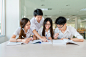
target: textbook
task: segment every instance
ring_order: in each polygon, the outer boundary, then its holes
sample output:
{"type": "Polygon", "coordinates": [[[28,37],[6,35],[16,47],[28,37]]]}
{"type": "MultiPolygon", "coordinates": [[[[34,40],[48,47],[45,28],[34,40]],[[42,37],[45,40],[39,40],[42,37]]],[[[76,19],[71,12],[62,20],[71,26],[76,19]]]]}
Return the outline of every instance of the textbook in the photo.
{"type": "Polygon", "coordinates": [[[71,40],[67,39],[62,39],[64,40],[53,40],[53,45],[65,45],[70,44],[79,45],[77,43],[71,40]]]}
{"type": "Polygon", "coordinates": [[[25,43],[20,42],[8,42],[7,46],[8,45],[21,45],[25,43]]]}
{"type": "MultiPolygon", "coordinates": [[[[33,40],[35,41],[31,41],[27,44],[52,44],[51,40],[48,40],[48,42],[43,42],[40,40],[33,40]]],[[[26,43],[20,42],[8,42],[7,46],[8,45],[24,45],[26,43]]]]}

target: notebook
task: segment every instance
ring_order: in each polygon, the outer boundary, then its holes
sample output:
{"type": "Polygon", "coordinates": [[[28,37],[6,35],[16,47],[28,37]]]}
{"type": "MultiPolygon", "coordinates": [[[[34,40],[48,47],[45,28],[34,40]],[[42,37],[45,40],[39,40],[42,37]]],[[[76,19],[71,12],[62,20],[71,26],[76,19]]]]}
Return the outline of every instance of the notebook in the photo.
{"type": "MultiPolygon", "coordinates": [[[[52,44],[51,40],[48,40],[48,42],[43,42],[40,40],[33,40],[35,41],[31,41],[27,44],[52,44]]],[[[24,45],[26,43],[20,42],[8,42],[7,46],[8,45],[24,45]]]]}
{"type": "Polygon", "coordinates": [[[53,40],[53,45],[65,45],[70,44],[79,45],[77,43],[71,40],[65,39],[61,40],[53,40]]]}
{"type": "Polygon", "coordinates": [[[21,45],[25,43],[20,42],[8,42],[7,46],[8,45],[21,45]]]}
{"type": "Polygon", "coordinates": [[[40,44],[52,44],[52,41],[50,40],[47,41],[49,42],[43,42],[40,44]]]}

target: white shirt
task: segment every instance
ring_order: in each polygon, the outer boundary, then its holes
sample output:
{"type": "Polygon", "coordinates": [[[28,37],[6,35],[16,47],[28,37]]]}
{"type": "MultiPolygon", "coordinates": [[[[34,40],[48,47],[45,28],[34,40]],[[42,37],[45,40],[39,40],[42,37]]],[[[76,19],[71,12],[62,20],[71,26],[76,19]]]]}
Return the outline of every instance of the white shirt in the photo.
{"type": "Polygon", "coordinates": [[[44,19],[43,16],[41,20],[39,24],[34,16],[30,21],[31,23],[31,30],[33,31],[35,28],[37,32],[43,25],[44,19]]]}
{"type": "MultiPolygon", "coordinates": [[[[25,33],[26,34],[26,37],[25,38],[30,38],[31,35],[33,35],[32,30],[31,29],[28,29],[27,33],[25,33]]],[[[19,33],[20,33],[21,27],[18,27],[14,33],[14,35],[18,36],[19,37],[19,33]]],[[[23,30],[25,30],[23,29],[23,30]]],[[[25,31],[24,32],[25,32],[25,31]]]]}
{"type": "MultiPolygon", "coordinates": [[[[48,40],[48,37],[51,37],[50,31],[49,29],[47,33],[45,30],[45,36],[48,40]]],[[[38,30],[38,34],[41,36],[44,36],[42,34],[43,28],[41,28],[38,30]]]]}
{"type": "Polygon", "coordinates": [[[83,39],[83,36],[78,33],[75,28],[71,27],[72,26],[67,26],[67,28],[65,32],[64,33],[60,32],[62,31],[57,28],[55,29],[54,34],[56,33],[60,33],[59,34],[58,38],[73,38],[73,36],[74,36],[79,39],[83,39]]]}

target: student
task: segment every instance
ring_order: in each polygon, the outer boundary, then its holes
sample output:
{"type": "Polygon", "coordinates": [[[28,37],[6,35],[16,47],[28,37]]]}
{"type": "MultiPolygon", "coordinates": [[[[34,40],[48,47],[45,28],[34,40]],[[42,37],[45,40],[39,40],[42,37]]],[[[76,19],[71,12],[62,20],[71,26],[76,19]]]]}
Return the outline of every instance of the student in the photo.
{"type": "Polygon", "coordinates": [[[34,36],[30,28],[30,20],[27,18],[22,18],[20,21],[20,27],[18,28],[17,29],[12,36],[10,40],[10,42],[19,42],[28,43],[31,39],[32,41],[32,38],[29,36],[33,35],[33,41],[34,40],[35,40],[34,36]],[[18,38],[15,37],[19,36],[18,37],[18,38]]]}
{"type": "Polygon", "coordinates": [[[47,39],[52,40],[53,38],[53,33],[54,35],[53,28],[52,22],[51,18],[47,18],[44,20],[43,27],[44,28],[40,28],[38,32],[40,34],[38,35],[45,36],[47,39]]]}
{"type": "Polygon", "coordinates": [[[47,42],[47,41],[46,37],[42,37],[38,34],[38,30],[43,26],[44,18],[42,17],[43,15],[43,13],[41,9],[36,9],[34,12],[34,17],[30,20],[31,22],[31,28],[35,36],[45,42],[47,42]]]}
{"type": "Polygon", "coordinates": [[[69,26],[68,27],[66,23],[67,21],[65,17],[58,17],[55,22],[56,26],[57,24],[57,28],[56,28],[54,33],[55,35],[54,34],[54,39],[57,39],[57,36],[60,40],[67,39],[68,39],[79,42],[83,42],[84,40],[82,36],[77,32],[75,28],[69,26]],[[76,38],[73,38],[74,35],[76,38]]]}

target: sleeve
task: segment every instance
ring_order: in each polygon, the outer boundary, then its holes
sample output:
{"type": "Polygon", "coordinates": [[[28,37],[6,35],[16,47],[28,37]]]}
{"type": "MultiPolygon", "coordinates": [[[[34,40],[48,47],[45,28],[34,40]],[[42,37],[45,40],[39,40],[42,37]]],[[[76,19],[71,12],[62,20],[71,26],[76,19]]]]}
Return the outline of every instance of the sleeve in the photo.
{"type": "Polygon", "coordinates": [[[36,29],[36,26],[33,20],[29,21],[31,22],[31,26],[30,27],[32,31],[36,29]]]}
{"type": "Polygon", "coordinates": [[[57,27],[54,31],[54,33],[53,38],[57,32],[58,34],[59,32],[58,28],[57,27]]]}
{"type": "Polygon", "coordinates": [[[34,34],[31,29],[31,35],[35,35],[34,34]]]}
{"type": "Polygon", "coordinates": [[[38,31],[38,33],[41,37],[42,35],[42,30],[44,29],[40,28],[38,31]]]}
{"type": "Polygon", "coordinates": [[[54,31],[54,34],[59,33],[59,29],[57,27],[54,31]]]}
{"type": "Polygon", "coordinates": [[[20,32],[20,28],[17,28],[13,34],[17,36],[17,34],[18,36],[20,32]]]}
{"type": "Polygon", "coordinates": [[[76,29],[72,27],[72,30],[71,31],[73,36],[77,37],[79,39],[83,39],[83,36],[78,33],[76,29]]]}

